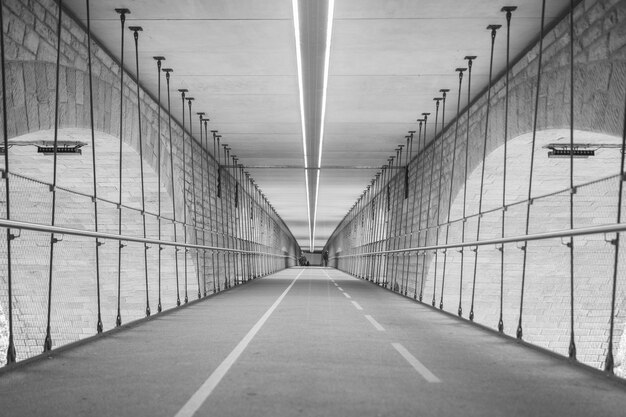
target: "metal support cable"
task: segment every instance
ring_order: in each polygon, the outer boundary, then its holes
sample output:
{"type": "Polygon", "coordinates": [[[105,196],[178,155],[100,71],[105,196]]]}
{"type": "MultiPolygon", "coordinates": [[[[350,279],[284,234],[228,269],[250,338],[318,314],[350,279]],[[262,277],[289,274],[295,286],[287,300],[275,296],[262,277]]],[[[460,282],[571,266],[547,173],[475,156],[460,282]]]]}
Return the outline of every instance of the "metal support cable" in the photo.
{"type": "MultiPolygon", "coordinates": [[[[615,246],[614,255],[614,266],[612,279],[611,306],[610,325],[608,343],[608,347],[604,370],[610,374],[614,374],[614,360],[613,351],[616,309],[617,278],[618,274],[620,239],[619,231],[611,242],[615,246]]],[[[625,168],[626,134],[626,93],[625,98],[623,122],[623,127],[620,163],[620,176],[618,190],[618,198],[616,223],[622,223],[622,211],[624,184],[626,177],[625,168]]]]}
{"type": "MultiPolygon", "coordinates": [[[[185,134],[185,95],[188,90],[183,88],[178,90],[181,94],[182,106],[182,162],[181,166],[183,173],[183,185],[182,189],[183,199],[183,233],[184,243],[188,244],[187,235],[187,212],[186,208],[187,204],[187,177],[186,173],[187,169],[186,157],[185,134]]],[[[188,250],[186,247],[183,251],[184,257],[184,304],[188,303],[188,250]]]]}
{"type": "MultiPolygon", "coordinates": [[[[506,213],[506,191],[507,169],[507,153],[508,131],[509,95],[510,43],[510,28],[512,11],[518,8],[514,6],[507,6],[502,8],[502,11],[506,12],[507,29],[506,46],[506,61],[505,84],[505,104],[504,127],[504,133],[503,172],[502,201],[501,233],[501,237],[505,237],[506,213]]],[[[498,325],[498,331],[503,334],[504,328],[503,318],[504,278],[504,257],[505,253],[504,244],[498,248],[500,252],[500,315],[498,325]]]]}
{"type": "MultiPolygon", "coordinates": [[[[415,176],[413,197],[412,214],[410,241],[409,246],[413,245],[414,228],[415,224],[415,210],[417,199],[417,191],[420,175],[420,168],[423,176],[423,168],[424,164],[422,160],[418,157],[415,164],[415,176]]],[[[416,119],[419,124],[417,140],[418,155],[420,150],[422,131],[422,127],[425,119],[416,119]]],[[[417,300],[417,283],[419,260],[419,256],[416,256],[415,278],[414,283],[414,291],[413,298],[417,300]]],[[[419,243],[419,232],[421,221],[421,214],[418,209],[417,215],[418,219],[417,231],[418,237],[418,245],[419,243]]],[[[407,288],[409,277],[407,273],[407,288]]],[[[420,195],[422,194],[420,187],[420,195]]],[[[409,258],[409,264],[410,262],[410,256],[409,258]]]]}
{"type": "MultiPolygon", "coordinates": [[[[190,155],[191,161],[192,183],[192,195],[193,217],[195,232],[195,242],[198,243],[198,225],[197,214],[198,210],[197,195],[197,190],[195,166],[195,156],[196,154],[193,149],[193,132],[192,109],[192,103],[194,99],[193,97],[186,97],[189,113],[189,131],[191,151],[190,155]]],[[[202,295],[201,293],[200,272],[199,251],[195,250],[196,258],[196,266],[197,288],[197,298],[200,299],[202,295]]],[[[200,156],[202,151],[201,145],[202,141],[202,131],[200,128],[200,156]]],[[[204,284],[203,289],[204,296],[206,296],[206,282],[203,277],[204,284]]],[[[204,230],[202,230],[203,234],[204,230]]]]}
{"type": "MultiPolygon", "coordinates": [[[[542,74],[543,44],[545,24],[545,12],[546,0],[542,0],[542,5],[539,44],[537,76],[534,105],[533,124],[532,141],[530,153],[530,167],[529,172],[528,195],[526,210],[525,235],[527,235],[529,231],[532,191],[534,168],[534,162],[537,130],[539,102],[542,74]]],[[[523,337],[523,309],[525,290],[525,286],[527,259],[527,247],[528,243],[524,242],[522,247],[523,253],[522,274],[520,296],[520,307],[518,325],[516,333],[516,337],[521,340],[523,337]]]]}
{"type": "MultiPolygon", "coordinates": [[[[4,152],[4,171],[3,175],[5,182],[6,216],[6,220],[11,220],[10,210],[11,206],[10,202],[9,159],[8,131],[6,74],[5,49],[4,30],[0,30],[0,54],[2,98],[2,125],[4,152]]],[[[14,237],[10,228],[7,228],[6,232],[7,246],[7,268],[8,324],[8,342],[6,356],[8,366],[16,361],[16,352],[14,340],[13,315],[13,294],[11,244],[14,237]]],[[[0,28],[4,28],[4,15],[3,8],[0,4],[0,28]]],[[[89,17],[89,7],[87,3],[87,14],[89,17]]]]}
{"type": "MultiPolygon", "coordinates": [[[[92,168],[93,190],[94,216],[94,231],[98,232],[98,202],[97,183],[96,160],[95,128],[94,117],[93,88],[93,82],[92,59],[91,52],[90,5],[89,0],[86,0],[87,39],[88,70],[89,84],[89,103],[90,127],[92,150],[92,168]]],[[[97,301],[97,322],[96,327],[97,333],[102,333],[103,329],[101,310],[100,262],[99,250],[101,243],[96,237],[95,242],[96,295],[97,301]]],[[[9,266],[10,264],[10,249],[9,251],[9,266]]],[[[7,211],[9,205],[7,200],[7,211]]]]}
{"type": "MultiPolygon", "coordinates": [[[[570,196],[569,212],[570,229],[574,229],[574,195],[576,191],[574,184],[574,156],[573,152],[574,146],[574,55],[574,0],[570,0],[569,26],[570,46],[570,58],[569,62],[570,82],[570,104],[569,108],[570,122],[570,196]]],[[[570,359],[576,360],[576,350],[574,326],[574,239],[573,236],[567,246],[569,247],[570,261],[570,342],[568,352],[570,359]]]]}
{"type": "MultiPolygon", "coordinates": [[[[465,243],[466,222],[467,224],[466,213],[468,169],[469,144],[470,122],[471,90],[471,79],[473,60],[475,60],[477,56],[465,56],[465,58],[468,62],[468,76],[467,99],[466,135],[465,153],[463,197],[462,218],[462,224],[461,241],[465,243]]],[[[462,247],[460,250],[461,257],[460,264],[459,291],[459,304],[457,313],[460,318],[462,315],[462,298],[463,288],[464,266],[464,257],[465,251],[462,247]]]]}
{"type": "MultiPolygon", "coordinates": [[[[487,106],[485,118],[485,127],[481,173],[481,181],[479,199],[479,204],[477,224],[476,240],[479,240],[480,234],[483,195],[485,166],[489,121],[491,102],[491,93],[493,69],[493,61],[495,40],[497,31],[502,25],[490,25],[486,28],[490,30],[491,42],[490,65],[487,94],[487,106]]],[[[474,314],[474,309],[475,291],[477,271],[478,251],[478,247],[476,247],[474,251],[475,252],[473,278],[471,303],[469,319],[473,322],[474,314]]]]}
{"type": "MultiPolygon", "coordinates": [[[[431,170],[429,184],[426,221],[426,245],[428,244],[430,229],[430,217],[434,176],[434,172],[436,148],[437,143],[436,139],[437,135],[438,121],[440,102],[443,98],[437,97],[433,99],[436,103],[436,113],[434,125],[433,146],[432,146],[431,170]]],[[[423,296],[423,292],[426,276],[426,253],[424,255],[421,280],[420,301],[422,301],[423,296]]],[[[434,307],[434,292],[432,304],[434,307]]],[[[434,280],[436,286],[436,273],[434,280]]]]}
{"type": "MultiPolygon", "coordinates": [[[[53,165],[53,181],[50,190],[52,194],[51,219],[51,225],[55,227],[56,213],[56,196],[57,170],[57,150],[59,122],[59,101],[60,95],[59,91],[60,81],[60,69],[62,17],[62,4],[61,0],[57,0],[58,15],[57,24],[57,47],[56,70],[55,97],[54,136],[53,165]]],[[[44,352],[50,351],[52,347],[51,328],[52,283],[53,279],[54,247],[58,240],[52,232],[50,243],[49,269],[48,280],[47,317],[46,335],[43,348],[44,352]]],[[[8,148],[5,148],[5,153],[8,153],[8,148]]]]}
{"type": "MultiPolygon", "coordinates": [[[[422,145],[420,151],[422,163],[422,169],[420,191],[420,200],[418,212],[418,245],[420,245],[422,234],[422,219],[424,196],[424,192],[426,179],[426,167],[425,160],[427,159],[424,151],[426,148],[426,142],[427,124],[429,113],[422,113],[424,123],[424,127],[422,137],[422,145]]],[[[415,290],[417,293],[417,282],[419,274],[419,253],[416,262],[415,290]]],[[[419,300],[421,302],[423,298],[423,287],[421,279],[420,282],[419,300]]],[[[425,254],[422,252],[422,270],[424,269],[425,263],[425,254]]],[[[422,126],[420,122],[420,134],[422,126]]],[[[426,240],[423,244],[426,245],[426,240]]]]}
{"type": "MultiPolygon", "coordinates": [[[[440,218],[442,199],[443,195],[442,190],[443,168],[444,146],[445,138],[444,134],[445,122],[445,108],[448,89],[441,89],[442,97],[442,110],[441,131],[440,136],[441,148],[439,162],[439,175],[437,193],[438,191],[436,215],[436,244],[438,246],[441,226],[440,218]]],[[[432,305],[435,306],[437,272],[438,258],[438,250],[435,253],[434,275],[433,286],[433,294],[432,305]]],[[[443,309],[443,291],[441,295],[440,309],[443,309]]],[[[443,282],[442,284],[442,291],[443,289],[443,282]]]]}
{"type": "MultiPolygon", "coordinates": [[[[167,93],[168,111],[168,121],[169,141],[170,153],[169,157],[170,161],[170,169],[172,201],[172,213],[174,221],[176,221],[175,192],[174,162],[173,159],[173,145],[171,117],[171,106],[170,83],[170,73],[174,71],[170,68],[165,68],[161,71],[165,73],[167,93]]],[[[176,302],[177,306],[181,306],[180,297],[179,272],[178,261],[178,252],[179,248],[175,246],[174,251],[176,284],[176,296],[177,300],[176,302]]],[[[174,240],[177,242],[177,228],[175,223],[173,223],[174,240]]]]}
{"type": "MultiPolygon", "coordinates": [[[[453,187],[456,164],[456,154],[458,139],[459,115],[461,100],[461,95],[463,74],[466,68],[456,68],[456,70],[459,74],[459,82],[457,98],[457,112],[455,120],[455,129],[453,145],[452,165],[451,169],[449,189],[448,200],[448,205],[446,219],[446,225],[445,242],[447,245],[449,241],[450,219],[452,204],[453,187]]],[[[448,251],[444,251],[444,256],[442,276],[442,283],[440,303],[440,309],[443,309],[443,302],[445,283],[448,251]]]]}
{"type": "MultiPolygon", "coordinates": [[[[214,245],[214,240],[215,238],[214,233],[213,220],[217,218],[217,214],[213,215],[213,205],[211,201],[210,182],[210,175],[209,142],[207,128],[209,118],[203,118],[203,113],[198,113],[200,117],[200,121],[204,123],[205,139],[205,146],[206,174],[205,172],[207,193],[206,195],[209,214],[209,228],[211,245],[214,245]]],[[[215,252],[211,251],[212,277],[214,293],[220,291],[220,285],[218,276],[219,270],[219,257],[215,256],[215,252]],[[216,265],[216,258],[217,258],[217,268],[216,265]]],[[[212,134],[215,144],[215,137],[218,131],[212,130],[212,134]]],[[[215,210],[217,213],[217,205],[215,210]]]]}
{"type": "MultiPolygon", "coordinates": [[[[123,81],[124,77],[124,33],[125,15],[130,12],[126,9],[116,9],[116,12],[120,14],[121,26],[121,40],[120,81],[120,107],[119,134],[120,138],[119,145],[119,184],[118,207],[118,234],[122,235],[122,208],[123,176],[123,157],[122,153],[123,149],[123,89],[124,85],[123,81]]],[[[118,262],[117,297],[117,307],[116,326],[118,327],[122,325],[121,312],[121,262],[123,245],[122,241],[118,241],[118,262]]]]}
{"type": "MultiPolygon", "coordinates": [[[[162,236],[161,221],[161,165],[162,161],[161,156],[161,62],[166,59],[160,55],[153,57],[157,62],[158,89],[157,124],[157,193],[158,207],[157,211],[158,229],[158,240],[161,240],[162,236]]],[[[159,244],[158,249],[158,300],[157,311],[159,314],[162,310],[161,296],[162,264],[162,258],[161,253],[163,249],[159,244]]]]}
{"type": "MultiPolygon", "coordinates": [[[[143,152],[143,141],[141,117],[140,83],[138,45],[138,32],[143,30],[138,26],[130,26],[129,30],[133,31],[135,45],[136,69],[136,83],[137,101],[138,123],[139,151],[141,183],[141,211],[143,231],[143,236],[145,239],[147,235],[146,228],[145,205],[145,184],[144,175],[143,152]]],[[[144,243],[144,265],[145,281],[146,303],[146,308],[145,312],[146,316],[150,316],[149,290],[148,263],[148,245],[144,243]]]]}

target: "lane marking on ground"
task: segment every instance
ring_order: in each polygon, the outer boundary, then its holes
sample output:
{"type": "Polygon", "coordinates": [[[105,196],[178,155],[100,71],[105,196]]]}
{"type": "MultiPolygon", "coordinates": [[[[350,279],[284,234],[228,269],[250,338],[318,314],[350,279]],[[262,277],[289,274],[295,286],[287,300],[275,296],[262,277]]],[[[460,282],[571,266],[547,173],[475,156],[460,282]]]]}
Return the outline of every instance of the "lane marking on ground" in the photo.
{"type": "Polygon", "coordinates": [[[359,310],[363,310],[363,309],[356,301],[352,301],[352,303],[358,311],[359,310]]]}
{"type": "Polygon", "coordinates": [[[351,299],[351,296],[348,294],[344,292],[343,293],[345,297],[346,295],[346,298],[351,299]]]}
{"type": "Polygon", "coordinates": [[[175,417],[189,417],[193,416],[207,399],[229,370],[246,348],[287,294],[304,271],[302,270],[271,306],[231,352],[202,385],[191,397],[183,407],[176,413],[175,417]]]}
{"type": "Polygon", "coordinates": [[[400,343],[392,343],[392,345],[407,361],[427,382],[432,383],[441,383],[441,380],[438,378],[416,358],[400,343]]]}
{"type": "Polygon", "coordinates": [[[376,330],[381,331],[385,331],[385,330],[382,325],[381,325],[370,315],[365,315],[365,318],[374,326],[376,330]]]}
{"type": "Polygon", "coordinates": [[[343,291],[343,289],[342,288],[338,286],[337,289],[341,291],[343,291]]]}

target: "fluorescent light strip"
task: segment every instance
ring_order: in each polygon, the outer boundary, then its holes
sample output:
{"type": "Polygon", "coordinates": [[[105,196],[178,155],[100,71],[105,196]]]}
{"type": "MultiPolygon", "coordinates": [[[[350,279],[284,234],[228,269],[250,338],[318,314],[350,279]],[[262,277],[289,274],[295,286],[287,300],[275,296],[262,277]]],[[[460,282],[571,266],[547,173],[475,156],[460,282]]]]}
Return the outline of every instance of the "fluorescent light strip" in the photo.
{"type": "Polygon", "coordinates": [[[298,0],[292,0],[292,5],[294,25],[296,49],[297,68],[298,76],[299,95],[302,133],[305,176],[307,207],[310,240],[312,243],[312,229],[310,203],[309,192],[308,165],[307,144],[304,108],[302,65],[300,33],[299,8],[298,0]]]}
{"type": "MultiPolygon", "coordinates": [[[[317,168],[321,168],[322,153],[324,136],[325,118],[329,68],[332,33],[332,27],[334,12],[334,0],[328,0],[329,7],[327,17],[327,32],[325,50],[322,101],[321,121],[320,132],[320,139],[318,159],[317,168]]],[[[315,197],[315,206],[313,216],[313,228],[311,240],[312,252],[315,237],[316,227],[316,222],[319,186],[319,181],[321,174],[321,169],[319,169],[317,173],[317,177],[315,197]]]]}

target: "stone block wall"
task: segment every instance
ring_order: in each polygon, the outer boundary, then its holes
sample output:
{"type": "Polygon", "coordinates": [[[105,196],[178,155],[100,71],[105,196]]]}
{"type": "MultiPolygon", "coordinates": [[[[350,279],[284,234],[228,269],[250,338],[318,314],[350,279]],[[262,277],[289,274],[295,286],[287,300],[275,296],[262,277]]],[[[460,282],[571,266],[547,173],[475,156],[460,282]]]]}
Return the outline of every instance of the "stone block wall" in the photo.
{"type": "MultiPolygon", "coordinates": [[[[487,93],[483,94],[456,118],[450,117],[442,134],[425,145],[421,142],[409,168],[411,194],[403,201],[404,177],[400,175],[391,180],[391,211],[381,210],[379,201],[386,198],[383,186],[371,187],[381,193],[374,199],[374,191],[367,193],[337,229],[327,245],[331,255],[441,244],[447,242],[471,241],[501,237],[504,205],[504,236],[519,236],[525,233],[528,187],[539,48],[537,43],[510,69],[508,131],[504,132],[505,110],[505,78],[497,79],[492,86],[489,119],[487,127],[487,93]],[[504,137],[508,142],[506,194],[503,202],[504,137]],[[379,207],[374,218],[367,216],[365,222],[359,216],[370,209],[371,200],[379,207]],[[462,220],[466,169],[467,179],[466,219],[462,220]],[[486,156],[483,190],[481,186],[483,152],[486,156]]],[[[574,51],[574,143],[596,144],[596,157],[574,161],[574,184],[579,185],[619,174],[620,150],[603,145],[619,146],[623,130],[626,87],[626,0],[589,0],[580,2],[574,11],[575,28],[574,51]]],[[[470,312],[475,258],[477,263],[475,306],[475,320],[495,328],[499,322],[500,268],[504,265],[504,331],[515,336],[519,316],[523,252],[514,245],[506,245],[501,263],[501,252],[492,246],[478,248],[478,257],[468,248],[463,252],[464,264],[461,270],[459,249],[377,259],[377,276],[370,276],[372,261],[357,263],[345,259],[335,260],[338,266],[362,276],[388,282],[388,287],[419,298],[438,307],[443,299],[443,308],[456,313],[460,303],[465,318],[470,312]]],[[[548,159],[546,145],[553,143],[569,143],[569,46],[569,20],[567,16],[545,35],[537,125],[536,163],[533,180],[530,233],[569,229],[569,159],[548,159]]],[[[524,309],[524,332],[526,340],[565,354],[569,343],[569,248],[557,240],[528,245],[524,309]]],[[[575,331],[581,361],[602,369],[607,350],[614,248],[603,235],[574,239],[575,331]]],[[[574,228],[615,222],[619,180],[612,178],[579,188],[574,196],[574,228]]],[[[617,326],[614,336],[619,359],[615,369],[624,375],[626,340],[622,340],[626,292],[618,285],[617,326]]],[[[466,98],[467,77],[463,84],[462,101],[466,98]]],[[[434,121],[435,109],[420,109],[432,113],[429,125],[434,121]]],[[[449,93],[448,100],[456,100],[456,90],[449,93]]]]}
{"type": "MultiPolygon", "coordinates": [[[[186,229],[188,243],[244,249],[290,256],[271,260],[255,256],[242,268],[242,258],[218,252],[186,252],[168,247],[161,251],[163,308],[175,307],[177,295],[183,301],[186,287],[190,300],[195,299],[199,289],[209,294],[253,275],[291,266],[298,250],[297,243],[287,228],[240,172],[222,167],[222,199],[216,196],[218,167],[207,138],[193,137],[140,87],[141,116],[138,112],[136,82],[127,72],[120,90],[121,69],[109,53],[94,42],[92,50],[94,121],[96,136],[98,208],[98,227],[101,232],[118,234],[119,170],[119,147],[123,148],[122,235],[143,236],[141,176],[140,163],[144,167],[146,233],[148,237],[158,238],[158,194],[161,190],[161,239],[172,241],[184,242],[186,229]],[[235,187],[238,194],[238,207],[235,211],[235,187]],[[187,285],[184,272],[185,258],[187,262],[187,285]],[[167,128],[171,120],[172,136],[167,128]]],[[[54,140],[56,86],[56,30],[58,11],[54,0],[9,0],[3,2],[7,91],[7,128],[9,136],[11,211],[12,219],[51,224],[52,157],[36,154],[32,142],[54,140]]],[[[65,188],[57,192],[57,225],[88,230],[95,229],[91,152],[89,75],[87,65],[87,35],[81,24],[64,14],[62,20],[59,78],[59,139],[86,143],[81,156],[59,158],[58,186],[65,188]]],[[[95,240],[65,236],[63,241],[55,244],[52,329],[54,347],[94,334],[96,329],[95,240]]],[[[41,352],[45,333],[48,272],[50,265],[50,236],[25,231],[21,237],[13,241],[14,327],[18,360],[41,352]]],[[[147,279],[142,244],[130,243],[123,249],[121,268],[117,264],[118,243],[111,240],[100,247],[100,263],[103,323],[106,330],[114,326],[117,302],[117,273],[122,275],[122,317],[124,322],[143,317],[146,309],[146,279],[148,283],[147,297],[154,315],[158,300],[158,248],[147,250],[147,279]]],[[[5,352],[8,334],[7,259],[6,240],[0,247],[0,352],[5,352]]],[[[0,193],[0,207],[6,215],[6,196],[3,188],[0,193]]],[[[173,107],[180,107],[180,95],[174,93],[173,107]]],[[[162,94],[166,94],[164,78],[162,94]]]]}

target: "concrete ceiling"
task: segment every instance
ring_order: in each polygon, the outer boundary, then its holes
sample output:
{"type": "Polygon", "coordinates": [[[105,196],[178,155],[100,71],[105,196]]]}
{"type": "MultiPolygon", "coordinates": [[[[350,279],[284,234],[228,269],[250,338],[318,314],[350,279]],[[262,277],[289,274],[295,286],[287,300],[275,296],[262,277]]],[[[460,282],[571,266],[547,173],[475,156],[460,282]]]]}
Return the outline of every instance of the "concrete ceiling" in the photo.
{"type": "MultiPolygon", "coordinates": [[[[92,30],[95,36],[115,57],[120,57],[120,22],[114,8],[129,7],[127,25],[142,25],[139,51],[141,84],[156,97],[157,85],[155,54],[167,57],[164,66],[173,68],[172,89],[187,88],[195,99],[194,111],[206,111],[212,128],[218,130],[248,170],[304,249],[309,250],[311,234],[315,230],[314,247],[319,251],[344,215],[404,137],[422,112],[434,112],[433,99],[442,87],[452,89],[445,113],[456,115],[457,67],[465,66],[463,57],[476,54],[472,77],[472,91],[476,95],[487,86],[490,40],[487,24],[505,24],[502,6],[518,6],[511,25],[511,57],[516,57],[538,37],[542,0],[507,1],[503,0],[335,0],[326,99],[324,104],[324,84],[328,7],[332,0],[298,0],[302,78],[300,83],[292,0],[128,0],[124,2],[101,0],[91,2],[92,30]],[[308,191],[305,180],[305,148],[307,153],[308,191]],[[317,164],[321,148],[321,167],[317,164]]],[[[495,42],[494,74],[505,69],[506,32],[501,30],[495,42]]],[[[568,0],[549,0],[545,13],[550,24],[570,6],[568,0]]],[[[85,0],[67,0],[63,2],[77,18],[86,22],[85,0]]],[[[135,74],[132,37],[127,35],[125,68],[135,74]]],[[[180,100],[174,100],[173,116],[181,120],[180,100]]],[[[432,123],[427,136],[432,140],[432,123]]]]}

